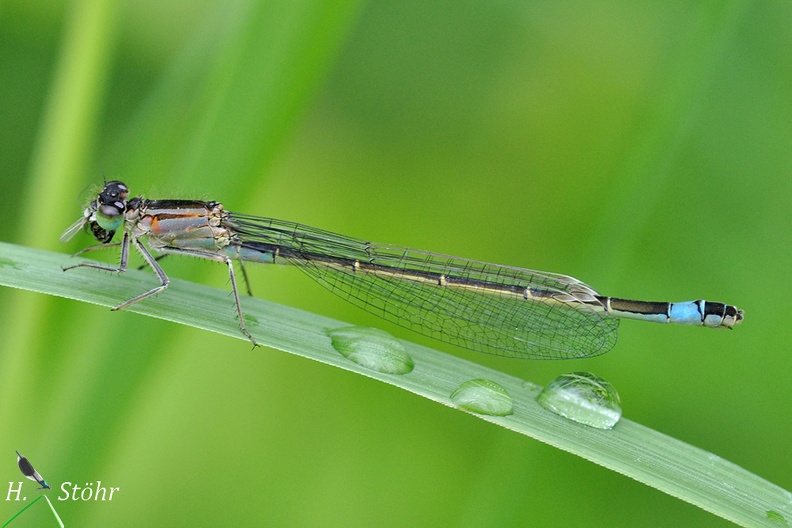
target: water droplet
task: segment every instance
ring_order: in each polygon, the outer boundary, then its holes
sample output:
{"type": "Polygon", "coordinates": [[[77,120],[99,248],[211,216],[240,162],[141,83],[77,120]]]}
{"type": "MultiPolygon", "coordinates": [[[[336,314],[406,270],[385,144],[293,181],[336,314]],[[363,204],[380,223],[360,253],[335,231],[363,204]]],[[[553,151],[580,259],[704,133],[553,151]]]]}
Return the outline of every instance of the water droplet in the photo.
{"type": "Polygon", "coordinates": [[[621,417],[622,412],[618,394],[613,386],[605,380],[593,374],[585,372],[576,372],[562,375],[553,380],[537,397],[538,403],[552,412],[569,419],[598,429],[612,429],[621,417]]]}
{"type": "Polygon", "coordinates": [[[374,371],[390,374],[406,374],[412,371],[414,367],[413,361],[402,344],[387,332],[374,328],[353,326],[333,329],[326,331],[331,339],[332,346],[345,357],[364,367],[374,371]]]}
{"type": "Polygon", "coordinates": [[[781,514],[773,510],[768,510],[766,513],[767,519],[773,523],[779,526],[788,527],[789,525],[785,517],[781,514]]]}
{"type": "Polygon", "coordinates": [[[13,269],[18,270],[20,269],[17,261],[3,257],[4,258],[0,258],[0,267],[9,267],[13,269]]]}
{"type": "Polygon", "coordinates": [[[464,409],[481,414],[496,416],[505,416],[513,413],[513,404],[512,399],[506,390],[498,384],[488,379],[479,378],[470,380],[463,383],[452,393],[451,399],[454,404],[464,409]]]}

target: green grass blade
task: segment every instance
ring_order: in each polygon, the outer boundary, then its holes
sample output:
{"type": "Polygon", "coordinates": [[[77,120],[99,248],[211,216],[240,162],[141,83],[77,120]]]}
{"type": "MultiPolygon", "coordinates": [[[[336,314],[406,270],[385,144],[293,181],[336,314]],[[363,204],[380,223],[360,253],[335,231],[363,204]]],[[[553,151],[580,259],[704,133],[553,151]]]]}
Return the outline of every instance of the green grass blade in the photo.
{"type": "Polygon", "coordinates": [[[46,495],[44,495],[45,500],[46,499],[49,506],[58,524],[61,528],[64,528],[64,524],[54,507],[52,503],[46,495]]]}
{"type": "MultiPolygon", "coordinates": [[[[573,453],[744,526],[780,526],[792,519],[792,506],[789,492],[717,456],[625,419],[621,420],[612,431],[597,430],[568,421],[544,410],[534,400],[542,388],[514,377],[426,347],[403,342],[416,367],[407,375],[381,374],[364,368],[344,358],[331,345],[327,330],[345,325],[339,321],[254,298],[243,298],[247,326],[261,344],[331,365],[391,384],[453,408],[450,396],[460,383],[475,378],[489,379],[503,386],[514,400],[514,414],[502,417],[477,415],[482,419],[573,453]]],[[[78,260],[69,256],[0,242],[0,284],[111,307],[140,292],[142,285],[154,284],[150,272],[133,270],[117,275],[82,268],[64,272],[60,269],[78,260]]],[[[174,279],[166,293],[130,307],[129,311],[212,331],[244,340],[237,326],[227,292],[174,279]]]]}
{"type": "Polygon", "coordinates": [[[2,525],[3,528],[10,525],[12,521],[18,517],[24,512],[31,507],[40,500],[46,496],[41,495],[35,499],[28,504],[17,512],[2,525]]]}

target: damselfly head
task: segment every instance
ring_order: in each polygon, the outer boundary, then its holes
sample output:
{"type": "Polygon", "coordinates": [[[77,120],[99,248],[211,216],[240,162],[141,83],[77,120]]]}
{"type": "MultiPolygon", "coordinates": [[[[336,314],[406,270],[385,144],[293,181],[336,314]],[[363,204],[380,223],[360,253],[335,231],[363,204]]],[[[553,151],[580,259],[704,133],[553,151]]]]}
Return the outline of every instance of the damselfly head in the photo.
{"type": "Polygon", "coordinates": [[[85,228],[97,240],[102,243],[107,243],[112,239],[117,229],[122,225],[129,192],[127,186],[119,181],[106,182],[96,198],[89,203],[83,213],[83,217],[67,228],[59,238],[60,242],[67,242],[81,229],[85,228]]]}
{"type": "Polygon", "coordinates": [[[742,322],[744,318],[744,310],[738,309],[733,306],[727,306],[725,312],[723,319],[722,326],[730,329],[734,326],[742,322]]]}
{"type": "Polygon", "coordinates": [[[107,216],[116,216],[124,213],[126,206],[126,202],[129,195],[129,191],[126,185],[119,181],[112,181],[106,183],[96,199],[96,208],[100,214],[107,216]]]}

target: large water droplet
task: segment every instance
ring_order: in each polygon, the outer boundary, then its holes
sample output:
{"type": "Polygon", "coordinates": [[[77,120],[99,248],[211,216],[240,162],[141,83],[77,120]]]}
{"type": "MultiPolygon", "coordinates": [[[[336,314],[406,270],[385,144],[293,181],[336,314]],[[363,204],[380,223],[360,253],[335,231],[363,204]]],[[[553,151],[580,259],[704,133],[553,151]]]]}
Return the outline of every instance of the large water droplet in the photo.
{"type": "Polygon", "coordinates": [[[470,380],[463,383],[452,393],[451,398],[452,402],[459,407],[476,413],[495,416],[505,416],[513,413],[513,403],[512,399],[506,390],[498,384],[488,379],[479,378],[470,380]]]}
{"type": "Polygon", "coordinates": [[[776,525],[784,527],[788,527],[789,525],[785,517],[781,514],[773,510],[768,510],[766,513],[767,519],[776,525]]]}
{"type": "Polygon", "coordinates": [[[614,387],[607,381],[593,374],[585,372],[576,372],[559,376],[546,386],[537,398],[538,403],[550,411],[569,419],[595,428],[610,429],[620,420],[622,412],[619,397],[614,387]]]}
{"type": "Polygon", "coordinates": [[[19,263],[11,259],[5,258],[0,258],[0,268],[9,267],[18,270],[20,269],[18,264],[19,263]]]}
{"type": "Polygon", "coordinates": [[[243,317],[246,327],[251,328],[257,327],[260,324],[258,318],[252,315],[245,313],[244,312],[243,317]]]}
{"type": "Polygon", "coordinates": [[[412,371],[414,367],[413,361],[402,344],[388,333],[375,328],[351,326],[328,330],[327,333],[331,339],[332,346],[345,357],[364,367],[374,371],[390,374],[406,374],[412,371]]]}

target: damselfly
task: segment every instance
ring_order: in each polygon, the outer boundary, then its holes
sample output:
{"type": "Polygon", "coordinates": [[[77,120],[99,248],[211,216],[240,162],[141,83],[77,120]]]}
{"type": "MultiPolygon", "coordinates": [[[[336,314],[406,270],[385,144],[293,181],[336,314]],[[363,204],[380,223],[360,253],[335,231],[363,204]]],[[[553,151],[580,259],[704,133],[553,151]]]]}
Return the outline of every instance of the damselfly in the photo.
{"type": "Polygon", "coordinates": [[[619,318],[722,328],[730,328],[742,321],[744,312],[731,305],[701,300],[676,303],[637,301],[602,296],[587,284],[568,276],[481,262],[398,246],[378,244],[290,222],[227,211],[221,203],[190,200],[150,200],[139,197],[130,198],[127,186],[118,180],[106,183],[97,197],[86,206],[82,217],[64,232],[60,241],[68,241],[83,227],[101,243],[80,252],[120,245],[121,255],[119,267],[86,262],[65,268],[86,267],[116,272],[127,270],[130,245],[136,249],[156,274],[161,284],[114,307],[120,310],[165,290],[170,280],[141,238],[148,238],[148,247],[156,253],[195,256],[226,264],[242,333],[256,345],[244,322],[233,262],[281,263],[294,265],[332,292],[374,314],[425,335],[472,350],[514,358],[541,359],[585,358],[605,353],[615,345],[619,318]],[[121,242],[110,243],[118,230],[122,232],[121,242]]]}

